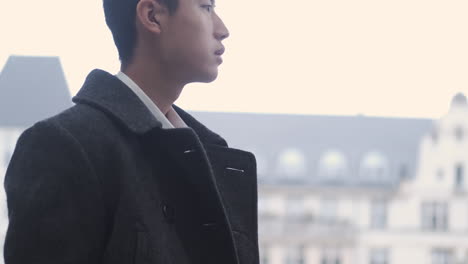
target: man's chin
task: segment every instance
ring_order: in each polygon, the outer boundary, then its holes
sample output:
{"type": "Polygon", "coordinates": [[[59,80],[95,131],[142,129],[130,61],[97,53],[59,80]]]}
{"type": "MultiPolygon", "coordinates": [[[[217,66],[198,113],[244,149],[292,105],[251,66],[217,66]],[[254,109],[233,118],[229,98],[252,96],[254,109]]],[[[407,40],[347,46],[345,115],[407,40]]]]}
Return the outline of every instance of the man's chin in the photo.
{"type": "Polygon", "coordinates": [[[218,75],[218,71],[216,68],[216,70],[208,72],[203,73],[205,74],[200,74],[196,79],[194,82],[207,83],[213,82],[213,81],[217,79],[218,75]]]}

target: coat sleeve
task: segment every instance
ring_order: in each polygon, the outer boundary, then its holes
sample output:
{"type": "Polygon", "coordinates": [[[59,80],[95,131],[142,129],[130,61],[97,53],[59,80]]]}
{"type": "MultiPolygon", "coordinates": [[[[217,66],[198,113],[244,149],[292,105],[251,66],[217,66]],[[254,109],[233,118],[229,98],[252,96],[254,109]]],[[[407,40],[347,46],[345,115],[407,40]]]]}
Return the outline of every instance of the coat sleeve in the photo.
{"type": "Polygon", "coordinates": [[[19,139],[5,177],[5,187],[7,198],[9,221],[9,225],[5,241],[4,254],[6,264],[33,263],[43,264],[68,263],[99,263],[102,257],[105,241],[105,212],[100,183],[81,145],[66,129],[48,120],[37,124],[23,133],[19,139]]]}

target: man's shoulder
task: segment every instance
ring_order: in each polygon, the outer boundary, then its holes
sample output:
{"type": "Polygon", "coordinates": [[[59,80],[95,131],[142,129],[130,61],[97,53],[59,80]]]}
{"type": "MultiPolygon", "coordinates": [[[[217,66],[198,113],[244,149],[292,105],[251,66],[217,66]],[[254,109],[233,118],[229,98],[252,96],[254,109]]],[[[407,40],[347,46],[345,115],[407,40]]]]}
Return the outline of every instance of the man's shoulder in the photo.
{"type": "Polygon", "coordinates": [[[42,122],[49,123],[59,126],[73,134],[78,134],[82,133],[89,134],[97,134],[92,132],[97,132],[116,129],[113,123],[102,111],[89,106],[81,104],[78,104],[71,107],[56,115],[42,121],[42,122]]]}
{"type": "Polygon", "coordinates": [[[24,134],[41,134],[41,137],[50,137],[49,141],[55,139],[51,137],[67,137],[71,138],[79,144],[86,148],[93,148],[99,141],[102,147],[107,144],[112,144],[112,141],[118,133],[118,129],[116,125],[105,113],[87,105],[77,104],[56,115],[40,121],[35,124],[24,132],[24,134]]]}

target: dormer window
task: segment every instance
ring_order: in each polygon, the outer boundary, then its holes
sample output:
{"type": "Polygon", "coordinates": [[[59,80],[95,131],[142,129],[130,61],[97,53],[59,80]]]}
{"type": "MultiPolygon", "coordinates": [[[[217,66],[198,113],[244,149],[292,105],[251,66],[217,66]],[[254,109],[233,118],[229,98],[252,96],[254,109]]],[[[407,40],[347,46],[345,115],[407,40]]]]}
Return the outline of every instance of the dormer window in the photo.
{"type": "Polygon", "coordinates": [[[334,150],[326,151],[322,156],[319,161],[319,175],[323,178],[330,179],[334,179],[339,178],[345,176],[348,170],[348,164],[347,160],[345,156],[342,152],[334,150]]]}
{"type": "Polygon", "coordinates": [[[382,153],[374,151],[375,152],[370,152],[365,155],[364,156],[361,162],[360,169],[360,176],[366,179],[377,180],[383,180],[389,176],[389,164],[388,160],[382,153]]]}
{"type": "Polygon", "coordinates": [[[297,178],[305,175],[306,171],[306,161],[305,157],[303,153],[297,149],[287,149],[280,154],[279,161],[279,171],[280,175],[284,176],[287,178],[297,178]]]}

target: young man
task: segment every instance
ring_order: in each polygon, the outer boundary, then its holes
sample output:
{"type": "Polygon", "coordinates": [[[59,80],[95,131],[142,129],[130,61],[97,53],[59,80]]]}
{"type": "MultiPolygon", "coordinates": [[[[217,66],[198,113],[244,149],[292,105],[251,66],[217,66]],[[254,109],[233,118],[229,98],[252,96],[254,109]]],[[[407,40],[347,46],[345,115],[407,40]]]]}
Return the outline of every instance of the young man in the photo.
{"type": "Polygon", "coordinates": [[[230,264],[258,264],[256,169],[254,156],[250,153],[229,148],[223,138],[211,131],[181,109],[173,105],[185,85],[192,82],[210,82],[215,79],[224,49],[221,43],[228,35],[228,31],[214,10],[214,0],[103,0],[107,24],[113,34],[122,64],[121,71],[115,76],[100,70],[91,71],[80,91],[73,99],[76,105],[55,117],[39,122],[23,133],[19,140],[5,179],[10,222],[4,252],[6,264],[27,263],[91,263],[230,264]]]}

